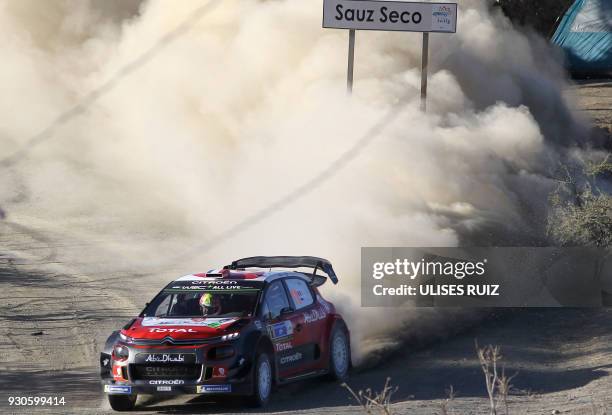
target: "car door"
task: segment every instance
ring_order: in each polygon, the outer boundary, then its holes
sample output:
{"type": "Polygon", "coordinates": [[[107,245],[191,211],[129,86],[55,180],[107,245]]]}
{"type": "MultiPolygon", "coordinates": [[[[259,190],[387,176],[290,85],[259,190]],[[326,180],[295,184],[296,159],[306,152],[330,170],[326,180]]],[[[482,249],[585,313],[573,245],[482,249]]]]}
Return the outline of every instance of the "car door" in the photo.
{"type": "Polygon", "coordinates": [[[303,325],[304,323],[302,314],[294,310],[292,304],[289,300],[285,286],[281,279],[271,283],[268,287],[264,298],[263,317],[266,321],[269,335],[273,343],[275,355],[276,366],[279,378],[286,378],[291,377],[303,371],[305,361],[307,356],[303,353],[302,348],[306,342],[304,335],[303,325]]]}
{"type": "Polygon", "coordinates": [[[304,279],[295,277],[289,277],[284,281],[294,310],[301,325],[301,332],[303,343],[301,347],[301,351],[304,357],[304,369],[312,369],[320,365],[321,349],[321,343],[325,332],[327,312],[317,303],[316,297],[306,281],[304,279]]]}

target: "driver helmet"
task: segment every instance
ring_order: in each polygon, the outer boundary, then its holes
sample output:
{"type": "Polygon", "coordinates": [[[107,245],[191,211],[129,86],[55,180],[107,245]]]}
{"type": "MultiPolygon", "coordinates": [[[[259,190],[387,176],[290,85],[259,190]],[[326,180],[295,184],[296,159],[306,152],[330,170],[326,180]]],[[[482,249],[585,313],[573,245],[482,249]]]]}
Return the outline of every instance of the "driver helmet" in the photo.
{"type": "Polygon", "coordinates": [[[202,308],[205,315],[209,315],[221,312],[220,311],[220,297],[216,296],[211,293],[204,293],[200,298],[199,303],[202,308]]]}

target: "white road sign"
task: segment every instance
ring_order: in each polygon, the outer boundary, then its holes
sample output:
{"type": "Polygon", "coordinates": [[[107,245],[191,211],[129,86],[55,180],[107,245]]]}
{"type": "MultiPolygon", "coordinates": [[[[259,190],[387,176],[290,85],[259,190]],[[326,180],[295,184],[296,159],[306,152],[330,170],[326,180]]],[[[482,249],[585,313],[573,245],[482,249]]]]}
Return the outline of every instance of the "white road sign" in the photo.
{"type": "Polygon", "coordinates": [[[455,33],[457,22],[457,3],[426,3],[391,1],[353,0],[324,0],[323,21],[323,28],[391,31],[432,32],[455,33]]]}

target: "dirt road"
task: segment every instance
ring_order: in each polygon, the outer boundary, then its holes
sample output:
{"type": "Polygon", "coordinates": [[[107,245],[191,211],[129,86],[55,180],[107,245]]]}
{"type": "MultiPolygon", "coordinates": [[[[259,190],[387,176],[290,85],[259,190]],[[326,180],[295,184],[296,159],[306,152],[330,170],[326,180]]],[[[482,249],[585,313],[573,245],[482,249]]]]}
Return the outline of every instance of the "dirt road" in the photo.
{"type": "Polygon", "coordinates": [[[612,131],[612,83],[608,80],[580,80],[568,91],[568,95],[575,101],[574,110],[581,114],[588,122],[610,134],[612,131]]]}

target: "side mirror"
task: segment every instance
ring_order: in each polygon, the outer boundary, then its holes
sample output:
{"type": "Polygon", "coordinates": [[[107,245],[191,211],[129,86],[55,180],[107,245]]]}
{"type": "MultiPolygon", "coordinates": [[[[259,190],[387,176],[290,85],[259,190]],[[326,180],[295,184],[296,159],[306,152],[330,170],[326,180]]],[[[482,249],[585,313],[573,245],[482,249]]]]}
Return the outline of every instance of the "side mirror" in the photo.
{"type": "Polygon", "coordinates": [[[293,309],[290,307],[286,307],[282,309],[281,309],[280,313],[281,317],[283,315],[289,314],[293,312],[293,309]]]}

